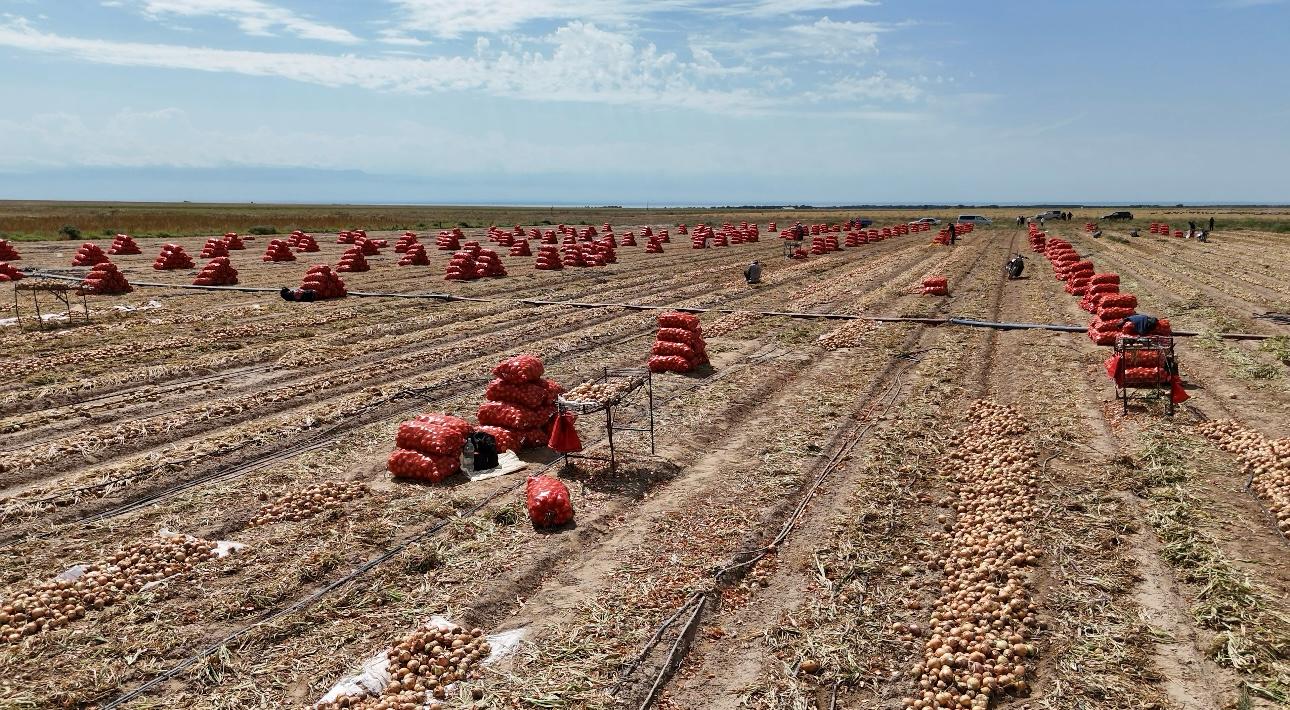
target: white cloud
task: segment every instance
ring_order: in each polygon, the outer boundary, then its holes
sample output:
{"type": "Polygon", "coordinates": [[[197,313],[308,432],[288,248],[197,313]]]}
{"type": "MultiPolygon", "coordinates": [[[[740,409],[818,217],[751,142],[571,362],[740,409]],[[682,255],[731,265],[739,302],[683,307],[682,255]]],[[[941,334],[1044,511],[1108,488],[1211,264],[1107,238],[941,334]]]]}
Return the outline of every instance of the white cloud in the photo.
{"type": "Polygon", "coordinates": [[[380,42],[393,45],[401,46],[420,47],[429,46],[433,43],[422,40],[407,34],[401,30],[389,29],[379,31],[380,42]]]}
{"type": "Polygon", "coordinates": [[[151,18],[215,16],[235,22],[241,30],[251,35],[270,36],[280,28],[302,39],[351,44],[361,42],[359,38],[343,28],[322,24],[296,14],[290,10],[258,0],[141,0],[141,10],[151,18]]]}
{"type": "Polygon", "coordinates": [[[888,102],[893,101],[911,102],[923,97],[923,91],[912,82],[890,78],[884,72],[880,72],[864,77],[851,76],[836,80],[824,87],[808,92],[808,97],[816,101],[888,102]]]}

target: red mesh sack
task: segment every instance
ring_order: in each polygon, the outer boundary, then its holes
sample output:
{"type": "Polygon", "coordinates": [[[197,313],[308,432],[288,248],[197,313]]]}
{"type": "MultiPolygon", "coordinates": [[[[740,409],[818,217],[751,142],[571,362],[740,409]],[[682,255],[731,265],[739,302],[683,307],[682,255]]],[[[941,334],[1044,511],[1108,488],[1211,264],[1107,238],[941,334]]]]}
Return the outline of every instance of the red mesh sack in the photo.
{"type": "Polygon", "coordinates": [[[460,455],[428,455],[405,449],[396,449],[387,460],[387,469],[397,478],[403,478],[433,482],[439,482],[457,472],[460,467],[460,455]]]}
{"type": "Polygon", "coordinates": [[[659,329],[657,337],[658,341],[667,341],[694,346],[696,339],[694,333],[688,330],[676,328],[668,328],[664,327],[659,329]]]}
{"type": "Polygon", "coordinates": [[[573,510],[568,489],[561,481],[550,476],[541,475],[529,477],[526,484],[527,509],[531,520],[536,527],[553,527],[566,524],[573,521],[573,510]]]}
{"type": "Polygon", "coordinates": [[[507,359],[498,364],[491,373],[495,376],[511,383],[519,383],[530,382],[540,379],[544,373],[544,367],[542,362],[537,356],[525,353],[507,359]]]}
{"type": "Polygon", "coordinates": [[[438,424],[414,420],[401,422],[396,438],[396,446],[403,449],[408,449],[427,454],[450,455],[459,456],[465,444],[464,436],[460,431],[438,424]]]}
{"type": "Polygon", "coordinates": [[[480,424],[501,427],[514,430],[523,430],[542,426],[550,417],[550,412],[543,409],[528,409],[502,402],[486,402],[480,406],[477,416],[480,424]]]}
{"type": "Polygon", "coordinates": [[[657,356],[672,356],[685,358],[687,360],[693,360],[695,357],[695,350],[687,344],[661,340],[655,342],[651,350],[651,354],[657,356]]]}
{"type": "Polygon", "coordinates": [[[1135,314],[1135,310],[1131,308],[1107,307],[1104,305],[1099,308],[1097,316],[1103,321],[1110,322],[1117,322],[1135,314]]]}
{"type": "Polygon", "coordinates": [[[1139,304],[1134,294],[1117,293],[1104,296],[1098,304],[1103,307],[1134,308],[1139,304]]]}
{"type": "Polygon", "coordinates": [[[510,403],[530,409],[536,409],[549,402],[548,398],[549,390],[542,381],[535,382],[511,383],[499,378],[491,382],[485,390],[485,398],[490,401],[510,403]]]}
{"type": "Polygon", "coordinates": [[[656,355],[649,358],[648,365],[651,371],[656,373],[667,372],[689,372],[694,368],[688,359],[678,356],[660,356],[656,355]]]}
{"type": "Polygon", "coordinates": [[[692,314],[680,312],[666,312],[658,316],[658,325],[662,328],[675,328],[693,331],[700,327],[700,322],[698,317],[692,314]]]}
{"type": "Polygon", "coordinates": [[[415,421],[426,423],[447,428],[458,433],[463,437],[469,435],[474,429],[470,423],[463,419],[450,415],[439,413],[429,413],[416,416],[415,421]]]}

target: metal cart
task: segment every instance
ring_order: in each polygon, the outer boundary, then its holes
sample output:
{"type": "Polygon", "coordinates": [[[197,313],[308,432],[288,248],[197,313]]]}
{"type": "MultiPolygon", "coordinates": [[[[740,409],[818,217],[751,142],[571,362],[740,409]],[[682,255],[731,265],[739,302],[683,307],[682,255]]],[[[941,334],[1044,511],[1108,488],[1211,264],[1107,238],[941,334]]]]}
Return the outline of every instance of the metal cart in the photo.
{"type": "Polygon", "coordinates": [[[564,394],[557,399],[558,413],[571,412],[580,416],[604,412],[608,455],[589,453],[564,453],[566,463],[572,458],[603,461],[609,464],[611,474],[616,471],[616,453],[615,432],[637,432],[648,434],[651,455],[655,454],[654,419],[654,399],[652,374],[648,369],[630,368],[605,368],[601,376],[592,381],[597,384],[621,384],[621,390],[607,400],[590,402],[566,399],[564,394]],[[615,409],[632,408],[634,403],[642,409],[643,416],[635,419],[644,419],[649,425],[629,426],[619,421],[630,422],[632,417],[615,416],[615,409]],[[644,395],[644,402],[637,402],[641,389],[644,395]]]}
{"type": "Polygon", "coordinates": [[[1114,353],[1118,358],[1114,379],[1116,386],[1116,397],[1122,402],[1123,412],[1127,414],[1130,399],[1147,400],[1164,399],[1164,414],[1171,416],[1176,412],[1172,397],[1173,382],[1178,373],[1173,337],[1164,336],[1136,336],[1120,335],[1114,345],[1114,353]],[[1133,377],[1129,377],[1129,371],[1136,369],[1133,377]]]}

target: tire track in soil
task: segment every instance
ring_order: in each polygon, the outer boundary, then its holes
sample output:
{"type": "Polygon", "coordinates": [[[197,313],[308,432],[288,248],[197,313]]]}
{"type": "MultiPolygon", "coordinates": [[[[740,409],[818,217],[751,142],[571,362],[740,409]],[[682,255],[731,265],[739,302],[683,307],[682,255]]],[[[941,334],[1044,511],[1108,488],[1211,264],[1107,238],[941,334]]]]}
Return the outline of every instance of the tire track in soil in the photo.
{"type": "MultiPolygon", "coordinates": [[[[739,420],[739,413],[740,409],[747,409],[736,403],[731,410],[736,416],[730,420],[729,425],[738,426],[739,420]]],[[[769,382],[775,382],[773,379],[769,382]]],[[[704,382],[704,386],[708,385],[704,382]]],[[[754,354],[756,359],[757,354],[754,354]]],[[[785,324],[787,328],[787,323],[785,324]]]]}

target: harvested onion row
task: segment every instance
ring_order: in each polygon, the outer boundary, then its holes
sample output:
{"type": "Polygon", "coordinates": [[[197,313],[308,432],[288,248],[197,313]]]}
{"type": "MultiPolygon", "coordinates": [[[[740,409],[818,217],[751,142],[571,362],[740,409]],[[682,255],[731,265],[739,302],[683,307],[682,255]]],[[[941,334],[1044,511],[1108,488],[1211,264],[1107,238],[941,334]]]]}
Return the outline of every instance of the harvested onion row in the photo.
{"type": "Polygon", "coordinates": [[[950,458],[953,498],[945,503],[956,512],[947,530],[931,536],[947,545],[942,595],[935,604],[921,662],[912,668],[920,689],[904,701],[905,707],[916,708],[985,710],[994,699],[1027,693],[1028,659],[1035,653],[1028,641],[1037,625],[1026,568],[1041,552],[1024,541],[1035,512],[1033,500],[1039,482],[1035,451],[1020,437],[1027,429],[1013,408],[988,401],[977,401],[968,413],[971,423],[955,441],[950,458]]]}
{"type": "Polygon", "coordinates": [[[856,320],[849,322],[819,338],[818,344],[828,350],[836,350],[855,347],[863,345],[869,336],[877,327],[873,322],[856,320]]]}
{"type": "Polygon", "coordinates": [[[1197,425],[1197,430],[1225,451],[1238,457],[1244,473],[1251,476],[1251,488],[1260,499],[1264,501],[1276,519],[1279,531],[1284,535],[1290,535],[1290,437],[1271,439],[1256,431],[1246,428],[1231,420],[1205,422],[1197,425]]]}
{"type": "Polygon", "coordinates": [[[724,315],[714,321],[710,324],[703,327],[704,332],[706,337],[719,337],[738,330],[761,320],[762,314],[746,311],[736,311],[724,315]]]}
{"type": "MultiPolygon", "coordinates": [[[[461,627],[441,624],[414,631],[386,653],[391,681],[379,696],[342,696],[334,701],[318,704],[318,710],[338,710],[345,708],[368,710],[444,710],[448,686],[458,682],[482,677],[481,666],[492,650],[481,629],[466,630],[461,627]]],[[[476,700],[483,696],[478,688],[474,693],[476,700]]]]}
{"type": "Polygon", "coordinates": [[[76,579],[56,579],[40,583],[33,588],[19,592],[0,606],[0,642],[14,643],[27,636],[63,626],[82,617],[90,610],[104,608],[121,602],[150,583],[190,571],[196,563],[216,556],[216,543],[187,536],[168,536],[129,545],[103,562],[87,566],[76,579]]]}
{"type": "MultiPolygon", "coordinates": [[[[281,496],[271,504],[261,507],[256,516],[248,522],[248,526],[264,525],[282,521],[298,521],[308,519],[326,510],[340,508],[346,502],[362,496],[369,492],[367,485],[360,482],[329,482],[312,484],[299,490],[289,492],[281,496]]],[[[260,493],[260,500],[267,500],[267,493],[260,493]]]]}

